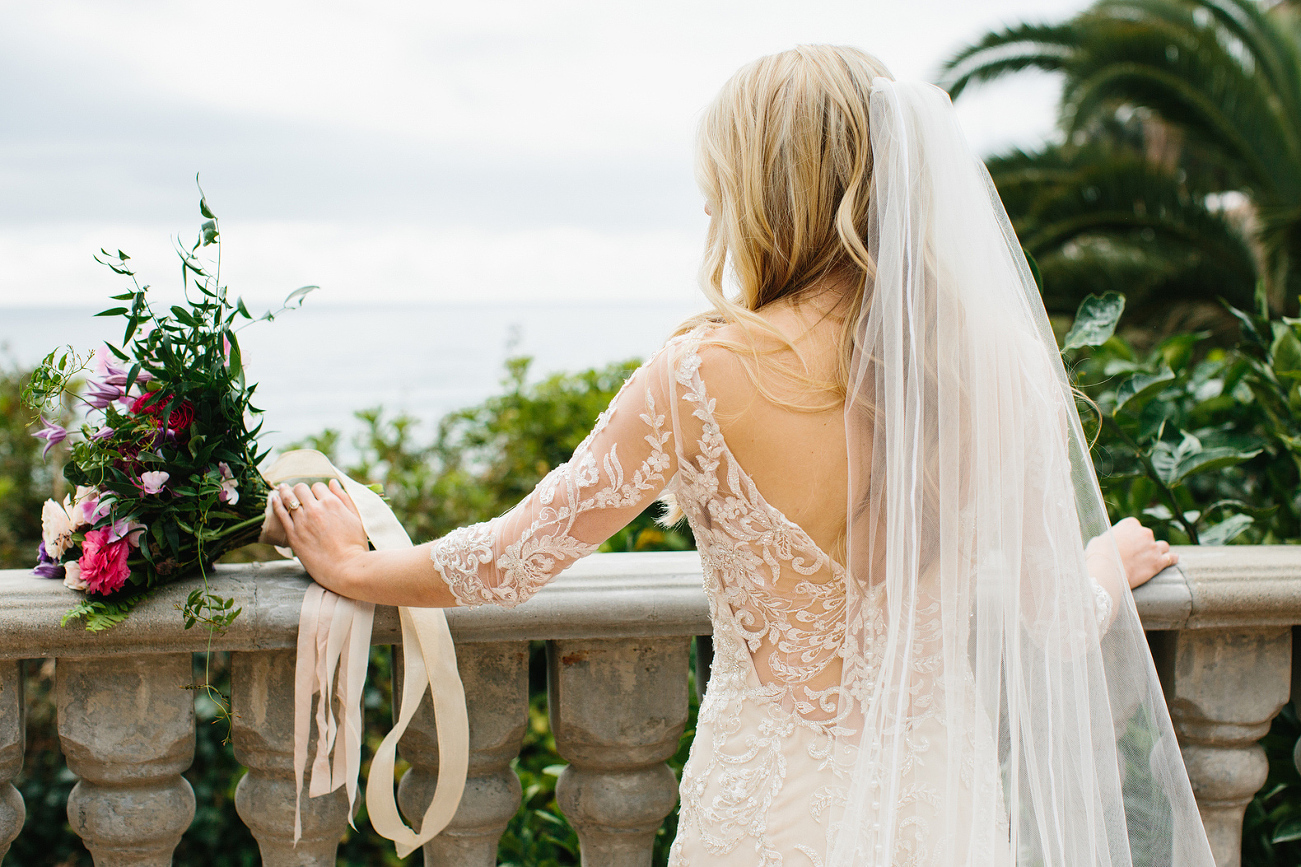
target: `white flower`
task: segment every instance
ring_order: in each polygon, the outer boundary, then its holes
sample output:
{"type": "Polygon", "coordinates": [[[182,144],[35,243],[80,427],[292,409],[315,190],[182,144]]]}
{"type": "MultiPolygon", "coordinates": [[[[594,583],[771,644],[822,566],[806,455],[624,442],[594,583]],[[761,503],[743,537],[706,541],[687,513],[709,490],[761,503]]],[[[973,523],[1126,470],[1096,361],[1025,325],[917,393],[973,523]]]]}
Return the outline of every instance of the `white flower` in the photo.
{"type": "Polygon", "coordinates": [[[73,525],[67,510],[59,503],[52,499],[45,502],[42,512],[42,536],[47,554],[52,560],[59,561],[72,544],[73,525]]]}
{"type": "Polygon", "coordinates": [[[140,485],[145,494],[158,494],[163,490],[169,478],[169,473],[162,471],[150,471],[140,474],[140,485]]]}
{"type": "Polygon", "coordinates": [[[221,491],[218,495],[220,501],[230,505],[236,504],[239,499],[238,483],[226,462],[219,462],[218,466],[221,474],[221,491]]]}
{"type": "Polygon", "coordinates": [[[84,591],[88,588],[88,584],[80,579],[80,563],[74,560],[64,564],[65,572],[64,585],[68,588],[77,591],[84,591]]]}
{"type": "Polygon", "coordinates": [[[94,522],[93,514],[97,505],[100,492],[96,488],[85,486],[78,486],[75,495],[65,498],[64,507],[69,517],[73,530],[78,530],[94,522]]]}

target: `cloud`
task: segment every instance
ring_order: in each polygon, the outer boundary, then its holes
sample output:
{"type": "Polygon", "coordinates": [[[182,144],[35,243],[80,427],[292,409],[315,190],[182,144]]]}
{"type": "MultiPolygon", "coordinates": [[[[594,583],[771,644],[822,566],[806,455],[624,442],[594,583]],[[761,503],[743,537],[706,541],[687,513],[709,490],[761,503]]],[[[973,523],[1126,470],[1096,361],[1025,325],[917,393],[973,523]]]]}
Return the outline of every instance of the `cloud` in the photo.
{"type": "MultiPolygon", "coordinates": [[[[481,302],[592,301],[615,302],[659,299],[679,305],[696,299],[696,273],[704,235],[672,230],[602,231],[573,226],[496,230],[405,224],[377,226],[331,222],[254,222],[223,228],[222,281],[232,292],[260,305],[273,305],[302,284],[321,285],[312,305],[350,303],[385,304],[481,302]]],[[[157,225],[77,226],[14,228],[0,233],[0,298],[26,305],[94,306],[130,284],[93,260],[92,252],[102,247],[127,252],[132,266],[160,303],[174,303],[180,298],[179,267],[165,227],[157,225]]]]}
{"type": "MultiPolygon", "coordinates": [[[[724,80],[743,62],[801,41],[849,42],[878,51],[899,77],[929,77],[953,48],[1003,20],[1064,17],[1085,5],[1081,0],[958,0],[778,2],[774,0],[662,0],[654,4],[502,1],[467,3],[232,0],[222,5],[50,0],[7,6],[0,51],[0,256],[0,304],[28,301],[29,286],[46,287],[45,297],[86,299],[104,282],[88,256],[102,244],[162,251],[141,261],[166,266],[168,234],[193,232],[196,171],[223,219],[241,283],[268,297],[289,283],[316,281],[361,300],[452,294],[439,276],[449,261],[480,257],[484,297],[589,298],[616,284],[650,298],[691,283],[703,225],[691,169],[692,136],[701,111],[724,80]]],[[[1050,131],[1056,84],[1047,77],[1028,76],[963,97],[958,113],[976,148],[984,151],[1033,142],[1050,131]]]]}

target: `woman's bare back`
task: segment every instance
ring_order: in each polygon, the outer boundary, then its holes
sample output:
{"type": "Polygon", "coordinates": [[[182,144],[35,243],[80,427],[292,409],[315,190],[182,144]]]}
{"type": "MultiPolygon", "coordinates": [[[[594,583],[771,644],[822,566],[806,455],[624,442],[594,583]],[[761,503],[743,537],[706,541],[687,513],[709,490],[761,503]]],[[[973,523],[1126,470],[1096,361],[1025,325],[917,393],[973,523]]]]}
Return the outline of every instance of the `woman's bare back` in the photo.
{"type": "Polygon", "coordinates": [[[756,366],[751,355],[737,348],[749,345],[747,335],[738,324],[715,329],[701,346],[701,376],[716,402],[715,415],[730,450],[767,502],[804,530],[821,549],[839,560],[845,525],[848,471],[843,404],[832,390],[814,391],[801,377],[825,383],[834,382],[839,360],[839,341],[843,320],[810,303],[799,305],[778,302],[758,313],[792,343],[800,356],[771,336],[750,328],[762,362],[756,366]]]}

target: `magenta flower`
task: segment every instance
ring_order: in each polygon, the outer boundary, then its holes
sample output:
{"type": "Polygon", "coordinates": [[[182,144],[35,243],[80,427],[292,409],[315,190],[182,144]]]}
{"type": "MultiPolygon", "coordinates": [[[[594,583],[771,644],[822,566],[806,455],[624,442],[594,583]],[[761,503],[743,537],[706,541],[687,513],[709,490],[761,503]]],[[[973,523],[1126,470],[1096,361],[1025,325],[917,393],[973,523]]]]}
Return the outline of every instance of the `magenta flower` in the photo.
{"type": "Polygon", "coordinates": [[[140,488],[147,494],[157,494],[164,490],[166,484],[169,479],[169,474],[164,471],[149,471],[141,474],[140,479],[140,488]]]}
{"type": "Polygon", "coordinates": [[[49,421],[42,416],[41,419],[44,427],[32,435],[47,442],[43,453],[43,457],[48,455],[48,452],[54,444],[64,441],[67,437],[68,432],[65,428],[49,421]]]}
{"type": "Polygon", "coordinates": [[[85,583],[87,592],[104,595],[120,590],[129,575],[127,560],[129,556],[129,544],[125,539],[109,542],[109,529],[89,530],[83,542],[79,574],[80,581],[85,583]]]}

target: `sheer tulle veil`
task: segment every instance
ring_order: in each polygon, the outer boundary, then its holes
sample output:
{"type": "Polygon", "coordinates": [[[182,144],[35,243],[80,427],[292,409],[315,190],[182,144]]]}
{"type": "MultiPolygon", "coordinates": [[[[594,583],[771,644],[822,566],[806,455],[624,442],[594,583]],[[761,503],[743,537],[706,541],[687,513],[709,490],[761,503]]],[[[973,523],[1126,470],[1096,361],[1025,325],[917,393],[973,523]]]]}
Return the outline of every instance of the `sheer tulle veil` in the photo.
{"type": "Polygon", "coordinates": [[[897,865],[1214,865],[1148,647],[1115,548],[1078,413],[1039,294],[989,176],[965,143],[946,93],[932,86],[876,78],[869,93],[874,199],[868,240],[874,266],[857,326],[845,416],[851,458],[847,555],[849,608],[838,742],[854,770],[849,795],[828,844],[828,867],[897,865]]]}

